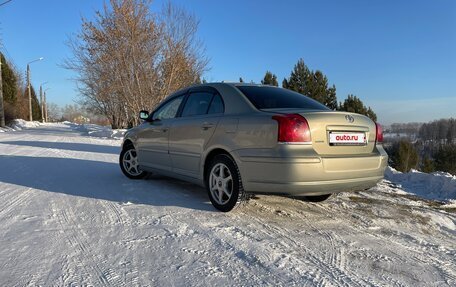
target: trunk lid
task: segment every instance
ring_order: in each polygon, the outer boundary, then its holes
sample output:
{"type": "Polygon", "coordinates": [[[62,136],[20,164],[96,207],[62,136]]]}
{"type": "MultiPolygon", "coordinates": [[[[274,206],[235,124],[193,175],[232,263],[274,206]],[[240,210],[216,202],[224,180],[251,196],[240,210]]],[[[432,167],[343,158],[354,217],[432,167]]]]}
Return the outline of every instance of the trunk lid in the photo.
{"type": "Polygon", "coordinates": [[[312,145],[315,151],[322,156],[333,155],[366,155],[373,152],[376,144],[376,125],[372,120],[365,116],[360,114],[338,111],[322,111],[295,109],[270,109],[265,111],[283,114],[299,114],[307,120],[311,133],[312,145]],[[340,142],[336,142],[336,136],[339,140],[348,137],[356,137],[359,141],[340,142]],[[363,139],[360,137],[366,137],[363,139]]]}
{"type": "Polygon", "coordinates": [[[303,112],[299,112],[308,122],[311,131],[312,143],[314,150],[321,155],[344,155],[367,154],[372,153],[375,147],[376,133],[376,125],[372,120],[365,116],[354,113],[330,111],[325,111],[311,112],[309,111],[303,112]],[[348,139],[348,141],[343,142],[344,139],[348,139]],[[365,137],[363,140],[361,137],[365,137]]]}

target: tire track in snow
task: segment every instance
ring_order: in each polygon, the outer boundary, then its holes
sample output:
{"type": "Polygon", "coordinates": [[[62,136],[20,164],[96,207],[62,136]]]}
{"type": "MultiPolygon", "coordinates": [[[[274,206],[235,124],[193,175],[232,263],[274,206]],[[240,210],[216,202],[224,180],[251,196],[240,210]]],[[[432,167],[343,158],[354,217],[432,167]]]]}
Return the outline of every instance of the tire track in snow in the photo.
{"type": "MultiPolygon", "coordinates": [[[[108,216],[112,221],[113,222],[108,222],[108,224],[112,224],[112,223],[116,224],[125,225],[125,221],[124,218],[129,218],[128,214],[120,207],[118,203],[115,203],[111,201],[103,200],[104,201],[100,201],[100,205],[104,207],[108,212],[108,216]]],[[[126,221],[129,222],[129,220],[126,221]]]]}
{"type": "MultiPolygon", "coordinates": [[[[20,205],[24,205],[26,204],[23,204],[28,202],[33,193],[32,188],[28,188],[28,189],[24,191],[17,195],[11,195],[12,199],[4,204],[0,208],[0,218],[7,215],[12,211],[14,210],[15,211],[15,215],[17,215],[17,210],[15,210],[16,207],[20,205]]],[[[13,193],[17,193],[16,191],[13,193]]]]}
{"type": "Polygon", "coordinates": [[[91,275],[95,273],[95,278],[99,283],[95,285],[104,286],[125,286],[120,275],[110,268],[103,268],[98,265],[102,260],[91,247],[88,242],[88,237],[83,229],[77,229],[73,226],[77,226],[77,221],[71,207],[67,209],[71,212],[67,213],[62,206],[59,208],[52,207],[54,211],[59,210],[57,217],[62,230],[65,232],[67,240],[71,246],[75,247],[80,251],[79,254],[82,255],[86,262],[80,262],[84,265],[82,266],[86,271],[86,273],[91,275]]]}
{"type": "MultiPolygon", "coordinates": [[[[294,250],[299,249],[304,251],[305,257],[304,259],[308,260],[318,268],[317,273],[321,279],[317,285],[320,286],[325,286],[329,282],[338,286],[362,286],[371,285],[374,283],[369,282],[355,274],[353,274],[344,269],[341,265],[340,255],[330,255],[329,260],[325,260],[325,258],[317,255],[305,245],[288,235],[289,232],[277,226],[272,226],[264,222],[259,217],[254,219],[266,229],[270,231],[269,234],[274,233],[276,238],[281,238],[280,242],[278,242],[278,246],[282,246],[282,250],[290,249],[290,246],[294,246],[298,248],[291,248],[294,250]]],[[[299,262],[305,263],[304,261],[298,258],[294,258],[299,262]]]]}
{"type": "MultiPolygon", "coordinates": [[[[421,263],[424,265],[429,265],[441,271],[441,274],[445,281],[449,286],[453,286],[456,282],[456,271],[452,268],[456,262],[454,259],[453,264],[446,261],[443,261],[435,257],[436,252],[430,252],[426,249],[423,250],[423,242],[414,242],[415,238],[407,234],[398,233],[397,236],[401,235],[406,236],[412,239],[407,241],[407,243],[401,241],[401,238],[394,237],[394,234],[387,236],[364,227],[355,227],[359,226],[353,219],[359,220],[368,226],[367,221],[371,221],[369,216],[357,209],[350,209],[351,217],[347,217],[346,220],[354,223],[352,224],[347,224],[346,227],[353,230],[354,232],[363,234],[389,244],[394,244],[400,246],[400,250],[407,250],[411,252],[407,259],[411,257],[412,261],[421,263]],[[410,245],[411,242],[416,243],[418,247],[410,245]]],[[[321,204],[313,204],[317,207],[327,212],[342,214],[345,212],[340,205],[331,205],[331,209],[321,204]]],[[[382,278],[393,285],[397,286],[401,286],[401,284],[390,276],[383,275],[382,278]]],[[[405,254],[395,254],[399,257],[403,257],[405,254]]]]}
{"type": "MultiPolygon", "coordinates": [[[[345,268],[345,258],[340,247],[347,244],[334,232],[321,231],[319,227],[311,223],[311,220],[305,217],[297,216],[298,221],[308,227],[306,229],[316,232],[318,236],[325,241],[320,243],[326,247],[327,254],[320,255],[310,249],[292,236],[288,236],[290,232],[276,224],[272,225],[266,222],[262,215],[255,214],[251,216],[253,221],[257,222],[263,228],[257,228],[260,230],[267,230],[266,234],[281,239],[276,245],[281,253],[291,255],[286,250],[303,250],[304,252],[292,258],[294,262],[293,266],[306,266],[306,261],[310,261],[313,265],[317,267],[314,276],[316,285],[321,286],[326,286],[329,282],[330,286],[336,282],[336,286],[358,286],[375,285],[379,283],[368,281],[351,271],[345,268]],[[301,254],[304,257],[300,258],[301,254]]],[[[259,202],[255,202],[253,211],[257,213],[262,211],[270,212],[275,215],[283,212],[278,213],[273,206],[265,206],[259,202]]],[[[287,211],[284,213],[292,216],[293,212],[287,211]]],[[[286,206],[280,206],[281,210],[286,206]]]]}
{"type": "Polygon", "coordinates": [[[454,268],[456,261],[455,259],[452,263],[435,258],[435,254],[431,254],[425,250],[419,249],[408,245],[392,237],[393,236],[387,237],[379,234],[365,233],[375,238],[381,239],[386,242],[392,243],[401,247],[402,248],[412,252],[412,256],[414,261],[420,262],[427,265],[430,265],[437,269],[441,271],[441,274],[449,286],[454,286],[456,283],[456,271],[454,268]]]}

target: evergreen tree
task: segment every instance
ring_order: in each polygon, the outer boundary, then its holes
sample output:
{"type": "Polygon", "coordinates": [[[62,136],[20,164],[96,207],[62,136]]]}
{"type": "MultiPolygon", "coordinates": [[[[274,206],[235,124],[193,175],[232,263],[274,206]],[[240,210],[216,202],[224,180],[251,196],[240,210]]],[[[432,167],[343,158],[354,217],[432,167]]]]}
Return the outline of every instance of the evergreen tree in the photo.
{"type": "Polygon", "coordinates": [[[309,88],[308,96],[322,103],[331,109],[335,110],[337,107],[336,89],[334,85],[329,88],[328,85],[328,79],[321,71],[317,70],[315,72],[311,72],[308,84],[308,90],[309,88]]]}
{"type": "Polygon", "coordinates": [[[287,88],[291,90],[295,91],[304,95],[309,95],[309,88],[308,86],[311,81],[311,73],[309,69],[305,64],[303,59],[302,58],[298,60],[297,64],[295,64],[294,68],[287,82],[287,88]]]}
{"type": "Polygon", "coordinates": [[[368,107],[368,109],[366,115],[367,116],[375,122],[377,121],[377,116],[375,112],[370,108],[372,107],[368,107]]]}
{"type": "Polygon", "coordinates": [[[278,85],[277,76],[269,71],[267,71],[265,75],[263,80],[261,80],[261,83],[264,85],[269,85],[278,87],[278,85]]]}
{"type": "Polygon", "coordinates": [[[241,76],[239,79],[240,84],[241,83],[243,83],[244,82],[241,76]]]}
{"type": "Polygon", "coordinates": [[[333,86],[328,89],[327,88],[327,92],[325,104],[326,106],[333,110],[336,110],[337,108],[337,104],[336,89],[335,85],[331,85],[333,86]]]}
{"type": "Polygon", "coordinates": [[[289,89],[289,85],[288,82],[286,78],[284,78],[282,82],[282,88],[289,89]]]}
{"type": "Polygon", "coordinates": [[[422,163],[421,171],[422,171],[426,173],[430,173],[435,171],[435,165],[433,161],[428,157],[430,156],[425,156],[422,163]]]}
{"type": "MultiPolygon", "coordinates": [[[[31,84],[30,87],[31,94],[32,110],[32,117],[33,121],[41,121],[42,117],[41,112],[41,107],[34,88],[31,84]]],[[[28,90],[26,86],[24,93],[24,98],[26,98],[27,100],[27,104],[28,106],[28,90]]]]}
{"type": "Polygon", "coordinates": [[[282,83],[282,87],[289,89],[310,97],[316,100],[330,108],[335,110],[337,108],[337,104],[336,89],[334,85],[332,87],[328,87],[328,79],[321,71],[317,70],[314,72],[309,69],[304,63],[303,59],[299,59],[293,70],[290,75],[289,79],[284,79],[282,83]]]}
{"type": "Polygon", "coordinates": [[[16,76],[14,72],[11,68],[8,62],[2,53],[0,53],[2,68],[1,70],[2,74],[3,97],[4,102],[10,103],[13,104],[16,102],[17,96],[17,87],[18,81],[16,76]]]}
{"type": "Polygon", "coordinates": [[[343,103],[340,103],[339,108],[339,110],[356,113],[362,114],[366,114],[367,113],[367,109],[366,108],[362,102],[358,97],[351,94],[349,94],[347,98],[348,99],[345,99],[343,103]]]}
{"type": "Polygon", "coordinates": [[[363,103],[358,97],[351,94],[349,94],[347,98],[343,101],[345,102],[339,104],[338,110],[356,113],[368,116],[370,118],[374,121],[376,121],[377,117],[373,110],[369,107],[366,107],[363,103]]]}
{"type": "Polygon", "coordinates": [[[443,171],[448,172],[454,175],[456,175],[456,144],[447,144],[445,145],[441,145],[438,150],[434,157],[435,159],[436,170],[443,171]]]}
{"type": "Polygon", "coordinates": [[[390,158],[392,166],[397,170],[403,172],[407,172],[411,169],[416,167],[418,163],[418,153],[414,146],[410,142],[406,140],[401,140],[393,145],[390,151],[390,158]]]}

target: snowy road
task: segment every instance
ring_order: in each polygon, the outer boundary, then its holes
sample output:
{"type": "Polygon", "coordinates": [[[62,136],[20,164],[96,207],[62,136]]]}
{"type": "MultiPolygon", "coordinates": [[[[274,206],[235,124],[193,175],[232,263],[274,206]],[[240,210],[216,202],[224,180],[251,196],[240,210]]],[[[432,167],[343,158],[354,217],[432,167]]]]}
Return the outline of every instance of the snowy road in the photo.
{"type": "Polygon", "coordinates": [[[367,192],[337,195],[321,205],[297,200],[272,196],[253,199],[242,208],[228,214],[214,211],[203,188],[161,177],[138,181],[129,180],[122,175],[117,163],[120,141],[86,137],[62,123],[15,132],[0,133],[0,286],[7,286],[226,286],[230,285],[311,286],[456,286],[456,218],[454,210],[443,210],[438,203],[420,200],[396,193],[399,188],[386,180],[367,192]]]}

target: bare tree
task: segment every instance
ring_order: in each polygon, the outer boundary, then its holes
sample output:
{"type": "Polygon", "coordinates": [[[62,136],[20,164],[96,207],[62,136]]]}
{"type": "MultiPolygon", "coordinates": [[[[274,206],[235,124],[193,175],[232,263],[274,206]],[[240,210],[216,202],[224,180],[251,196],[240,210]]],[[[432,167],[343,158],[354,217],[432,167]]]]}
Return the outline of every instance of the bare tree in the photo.
{"type": "Polygon", "coordinates": [[[61,119],[62,117],[62,111],[61,109],[57,104],[53,103],[47,103],[48,121],[51,122],[55,122],[61,119]]]}
{"type": "Polygon", "coordinates": [[[82,104],[92,112],[108,117],[113,128],[129,126],[138,124],[137,111],[144,109],[149,110],[156,106],[166,95],[185,86],[198,82],[208,63],[201,44],[196,38],[198,23],[195,17],[169,3],[164,6],[160,14],[152,14],[150,10],[151,0],[111,0],[109,7],[106,3],[102,12],[98,11],[94,21],[82,20],[82,28],[79,34],[68,43],[73,52],[73,58],[65,60],[64,67],[78,72],[78,86],[81,96],[82,104]]]}

